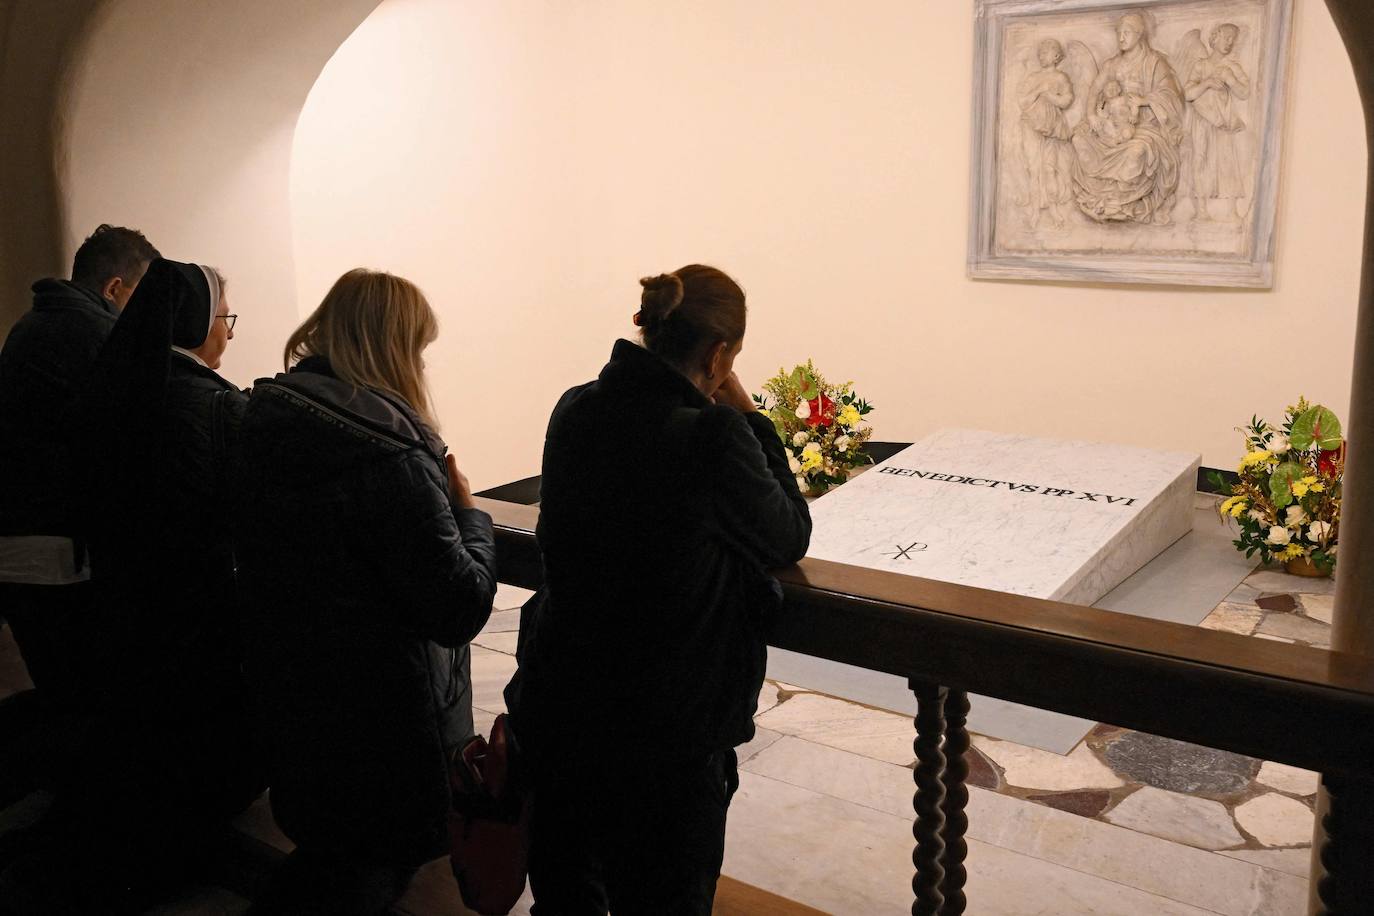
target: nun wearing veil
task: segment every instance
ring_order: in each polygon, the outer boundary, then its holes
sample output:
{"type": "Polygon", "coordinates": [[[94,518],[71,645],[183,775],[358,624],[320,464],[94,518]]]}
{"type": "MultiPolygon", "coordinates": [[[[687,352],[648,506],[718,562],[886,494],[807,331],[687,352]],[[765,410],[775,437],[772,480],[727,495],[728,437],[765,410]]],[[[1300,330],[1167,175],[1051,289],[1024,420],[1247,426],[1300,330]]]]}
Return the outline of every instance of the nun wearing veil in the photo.
{"type": "Polygon", "coordinates": [[[215,372],[233,334],[223,280],[214,268],[154,259],[102,351],[89,389],[80,405],[86,442],[78,444],[78,461],[86,470],[84,521],[107,660],[98,676],[106,688],[80,755],[60,778],[46,842],[0,876],[0,910],[7,912],[121,912],[153,902],[210,851],[228,819],[246,807],[262,788],[244,709],[233,553],[228,514],[233,497],[231,456],[247,396],[215,372]]]}

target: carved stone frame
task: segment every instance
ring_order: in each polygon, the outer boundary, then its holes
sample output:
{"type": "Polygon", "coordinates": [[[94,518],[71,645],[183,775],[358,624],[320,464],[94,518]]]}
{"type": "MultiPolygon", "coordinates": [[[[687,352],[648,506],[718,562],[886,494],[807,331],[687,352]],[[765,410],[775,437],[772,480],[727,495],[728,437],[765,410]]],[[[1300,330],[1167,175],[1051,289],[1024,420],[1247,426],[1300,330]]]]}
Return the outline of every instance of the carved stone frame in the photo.
{"type": "Polygon", "coordinates": [[[971,186],[968,255],[968,274],[975,279],[1045,280],[1109,283],[1185,285],[1268,289],[1273,287],[1275,227],[1292,26],[1292,0],[1262,0],[1266,18],[1261,54],[1269,92],[1260,147],[1260,164],[1249,219],[1254,221],[1253,252],[1251,259],[1074,253],[1018,255],[999,254],[993,249],[998,181],[998,113],[1000,109],[1002,41],[1007,22],[1045,14],[1061,14],[1080,10],[1120,12],[1184,5],[1188,0],[975,0],[975,31],[970,179],[971,186]]]}

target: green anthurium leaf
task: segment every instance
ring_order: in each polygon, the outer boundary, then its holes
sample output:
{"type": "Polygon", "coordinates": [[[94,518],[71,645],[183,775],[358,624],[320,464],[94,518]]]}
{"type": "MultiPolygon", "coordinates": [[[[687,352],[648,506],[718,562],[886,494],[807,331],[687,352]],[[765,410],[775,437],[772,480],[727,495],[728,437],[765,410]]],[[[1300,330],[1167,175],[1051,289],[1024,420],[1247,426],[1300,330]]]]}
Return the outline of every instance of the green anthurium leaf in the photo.
{"type": "Polygon", "coordinates": [[[803,400],[814,400],[818,396],[818,392],[815,380],[808,376],[805,379],[805,383],[801,391],[800,396],[803,400]]]}
{"type": "Polygon", "coordinates": [[[1308,449],[1314,444],[1324,450],[1337,449],[1342,441],[1342,432],[1340,423],[1334,412],[1320,405],[1316,405],[1305,411],[1293,421],[1290,436],[1290,444],[1299,449],[1308,449]]]}
{"type": "Polygon", "coordinates": [[[1293,503],[1292,483],[1303,476],[1306,472],[1302,465],[1292,462],[1285,462],[1277,467],[1270,476],[1269,486],[1271,498],[1276,508],[1284,508],[1293,503]]]}

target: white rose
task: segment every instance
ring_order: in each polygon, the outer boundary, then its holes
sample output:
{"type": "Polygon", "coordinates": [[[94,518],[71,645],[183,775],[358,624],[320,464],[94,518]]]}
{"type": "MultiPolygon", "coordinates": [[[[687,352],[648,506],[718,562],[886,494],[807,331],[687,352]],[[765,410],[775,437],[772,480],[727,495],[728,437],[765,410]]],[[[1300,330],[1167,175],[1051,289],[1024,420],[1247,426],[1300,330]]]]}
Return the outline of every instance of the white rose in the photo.
{"type": "Polygon", "coordinates": [[[1266,517],[1264,513],[1256,509],[1249,509],[1246,514],[1248,517],[1257,522],[1262,522],[1266,521],[1266,517]]]}
{"type": "Polygon", "coordinates": [[[818,443],[813,441],[806,444],[803,450],[805,452],[814,452],[819,453],[821,450],[821,445],[818,443]]]}
{"type": "Polygon", "coordinates": [[[809,439],[809,434],[805,431],[798,431],[793,437],[792,441],[794,446],[803,446],[809,439]]]}
{"type": "Polygon", "coordinates": [[[1308,517],[1303,508],[1299,505],[1292,505],[1287,508],[1284,521],[1287,527],[1299,527],[1308,521],[1308,517]]]}
{"type": "Polygon", "coordinates": [[[797,476],[796,479],[798,486],[800,492],[804,494],[810,491],[810,487],[805,478],[801,476],[797,476]]]}
{"type": "Polygon", "coordinates": [[[1272,453],[1278,455],[1288,452],[1291,446],[1286,436],[1278,434],[1267,444],[1266,449],[1272,453]]]}
{"type": "Polygon", "coordinates": [[[800,401],[794,412],[797,417],[804,420],[810,417],[810,410],[809,403],[804,400],[800,401]]]}
{"type": "Polygon", "coordinates": [[[1269,544],[1276,546],[1283,546],[1288,544],[1291,536],[1287,528],[1279,526],[1274,526],[1269,529],[1268,535],[1266,539],[1269,544]]]}
{"type": "Polygon", "coordinates": [[[1314,543],[1318,543],[1330,536],[1332,527],[1330,523],[1323,521],[1315,521],[1309,526],[1307,534],[1308,539],[1314,543]]]}
{"type": "Polygon", "coordinates": [[[794,456],[788,455],[788,465],[791,472],[795,474],[799,474],[801,469],[800,463],[794,456]]]}
{"type": "Polygon", "coordinates": [[[834,444],[837,450],[841,452],[844,452],[848,450],[850,443],[850,439],[848,435],[842,435],[836,439],[834,444]]]}

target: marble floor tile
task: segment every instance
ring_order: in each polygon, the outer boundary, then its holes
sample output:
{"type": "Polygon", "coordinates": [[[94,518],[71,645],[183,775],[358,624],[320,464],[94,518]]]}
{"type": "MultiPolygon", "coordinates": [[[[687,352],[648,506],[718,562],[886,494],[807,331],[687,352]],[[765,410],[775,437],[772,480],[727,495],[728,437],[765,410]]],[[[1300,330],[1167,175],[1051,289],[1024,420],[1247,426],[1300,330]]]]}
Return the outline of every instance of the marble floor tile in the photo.
{"type": "Polygon", "coordinates": [[[518,609],[534,594],[532,591],[503,583],[499,583],[493,604],[494,610],[503,610],[518,609]]]}
{"type": "Polygon", "coordinates": [[[256,799],[248,808],[233,819],[232,824],[235,829],[283,852],[291,852],[294,848],[294,844],[277,826],[271,812],[268,794],[264,793],[256,799]]]}
{"type": "Polygon", "coordinates": [[[489,711],[498,713],[506,711],[503,691],[517,667],[514,657],[474,645],[471,649],[471,664],[473,705],[489,711]]]}
{"type": "MultiPolygon", "coordinates": [[[[861,916],[895,916],[911,912],[911,829],[909,816],[892,815],[746,771],[741,774],[741,786],[730,809],[724,874],[834,914],[861,916]]],[[[969,842],[969,913],[990,916],[1113,914],[1117,916],[1201,916],[1205,910],[974,839],[969,842]]]]}
{"type": "Polygon", "coordinates": [[[1301,802],[1275,793],[1266,793],[1236,807],[1235,819],[1244,829],[1264,846],[1273,847],[1304,845],[1309,844],[1312,838],[1315,818],[1313,811],[1301,802]]]}
{"type": "Polygon", "coordinates": [[[973,744],[1002,768],[1004,781],[1009,785],[1030,789],[1055,790],[1103,789],[1120,787],[1126,784],[1097,758],[1086,744],[1081,744],[1066,756],[975,734],[973,744]]]}
{"type": "Polygon", "coordinates": [[[754,738],[747,743],[736,748],[736,753],[739,764],[742,768],[758,754],[784,737],[781,733],[763,728],[756,727],[754,738]]]}
{"type": "Polygon", "coordinates": [[[1300,595],[1300,602],[1303,613],[1309,617],[1330,625],[1333,620],[1333,611],[1334,595],[1330,594],[1320,595],[1308,595],[1300,595]]]}
{"type": "Polygon", "coordinates": [[[489,737],[494,723],[498,713],[483,709],[473,706],[473,723],[474,733],[480,735],[489,737]]]}
{"type": "MultiPolygon", "coordinates": [[[[1306,892],[1306,882],[1294,876],[1225,858],[1213,853],[1019,799],[971,787],[968,838],[1162,897],[1226,914],[1296,913],[1306,892]]],[[[911,770],[789,737],[783,737],[741,767],[745,771],[865,808],[910,820],[913,785],[911,770]]],[[[977,904],[969,912],[984,912],[977,904]]]]}
{"type": "Polygon", "coordinates": [[[913,722],[904,716],[864,707],[822,695],[806,693],[796,695],[756,718],[757,724],[765,728],[857,754],[905,766],[915,761],[912,745],[915,736],[913,722]]]}
{"type": "Polygon", "coordinates": [[[520,611],[516,610],[494,610],[482,630],[482,634],[506,632],[518,632],[520,611]]]}
{"type": "Polygon", "coordinates": [[[1145,786],[1130,795],[1104,816],[1110,823],[1199,848],[1214,850],[1243,845],[1244,841],[1225,806],[1218,802],[1145,786]]]}
{"type": "Polygon", "coordinates": [[[1115,773],[1132,781],[1179,793],[1215,796],[1235,795],[1245,791],[1250,785],[1260,766],[1260,761],[1246,756],[1137,731],[1126,731],[1107,740],[1101,756],[1115,773]]]}
{"type": "Polygon", "coordinates": [[[1331,635],[1331,627],[1327,625],[1297,614],[1289,613],[1268,613],[1257,629],[1257,634],[1272,636],[1304,642],[1317,647],[1329,647],[1331,635]]]}
{"type": "Polygon", "coordinates": [[[1226,850],[1217,854],[1256,864],[1266,868],[1282,872],[1305,879],[1309,879],[1311,866],[1311,847],[1300,847],[1296,848],[1258,850],[1254,849],[1226,850]]]}
{"type": "Polygon", "coordinates": [[[1293,795],[1308,796],[1315,794],[1319,786],[1320,775],[1314,772],[1275,762],[1263,762],[1257,776],[1258,783],[1293,795]]]}
{"type": "Polygon", "coordinates": [[[507,632],[484,632],[478,635],[473,641],[473,645],[480,646],[487,649],[511,656],[515,655],[519,634],[515,631],[507,632]]]}
{"type": "Polygon", "coordinates": [[[775,682],[765,680],[761,688],[755,715],[760,715],[778,705],[780,686],[775,682]]]}
{"type": "Polygon", "coordinates": [[[1317,594],[1322,595],[1333,594],[1335,589],[1335,577],[1313,578],[1294,576],[1278,568],[1271,569],[1259,568],[1245,579],[1243,584],[1264,593],[1317,594]]]}
{"type": "Polygon", "coordinates": [[[1221,604],[1201,622],[1200,626],[1204,628],[1236,633],[1243,635],[1251,635],[1264,617],[1263,613],[1253,604],[1241,604],[1228,601],[1221,604]]]}

